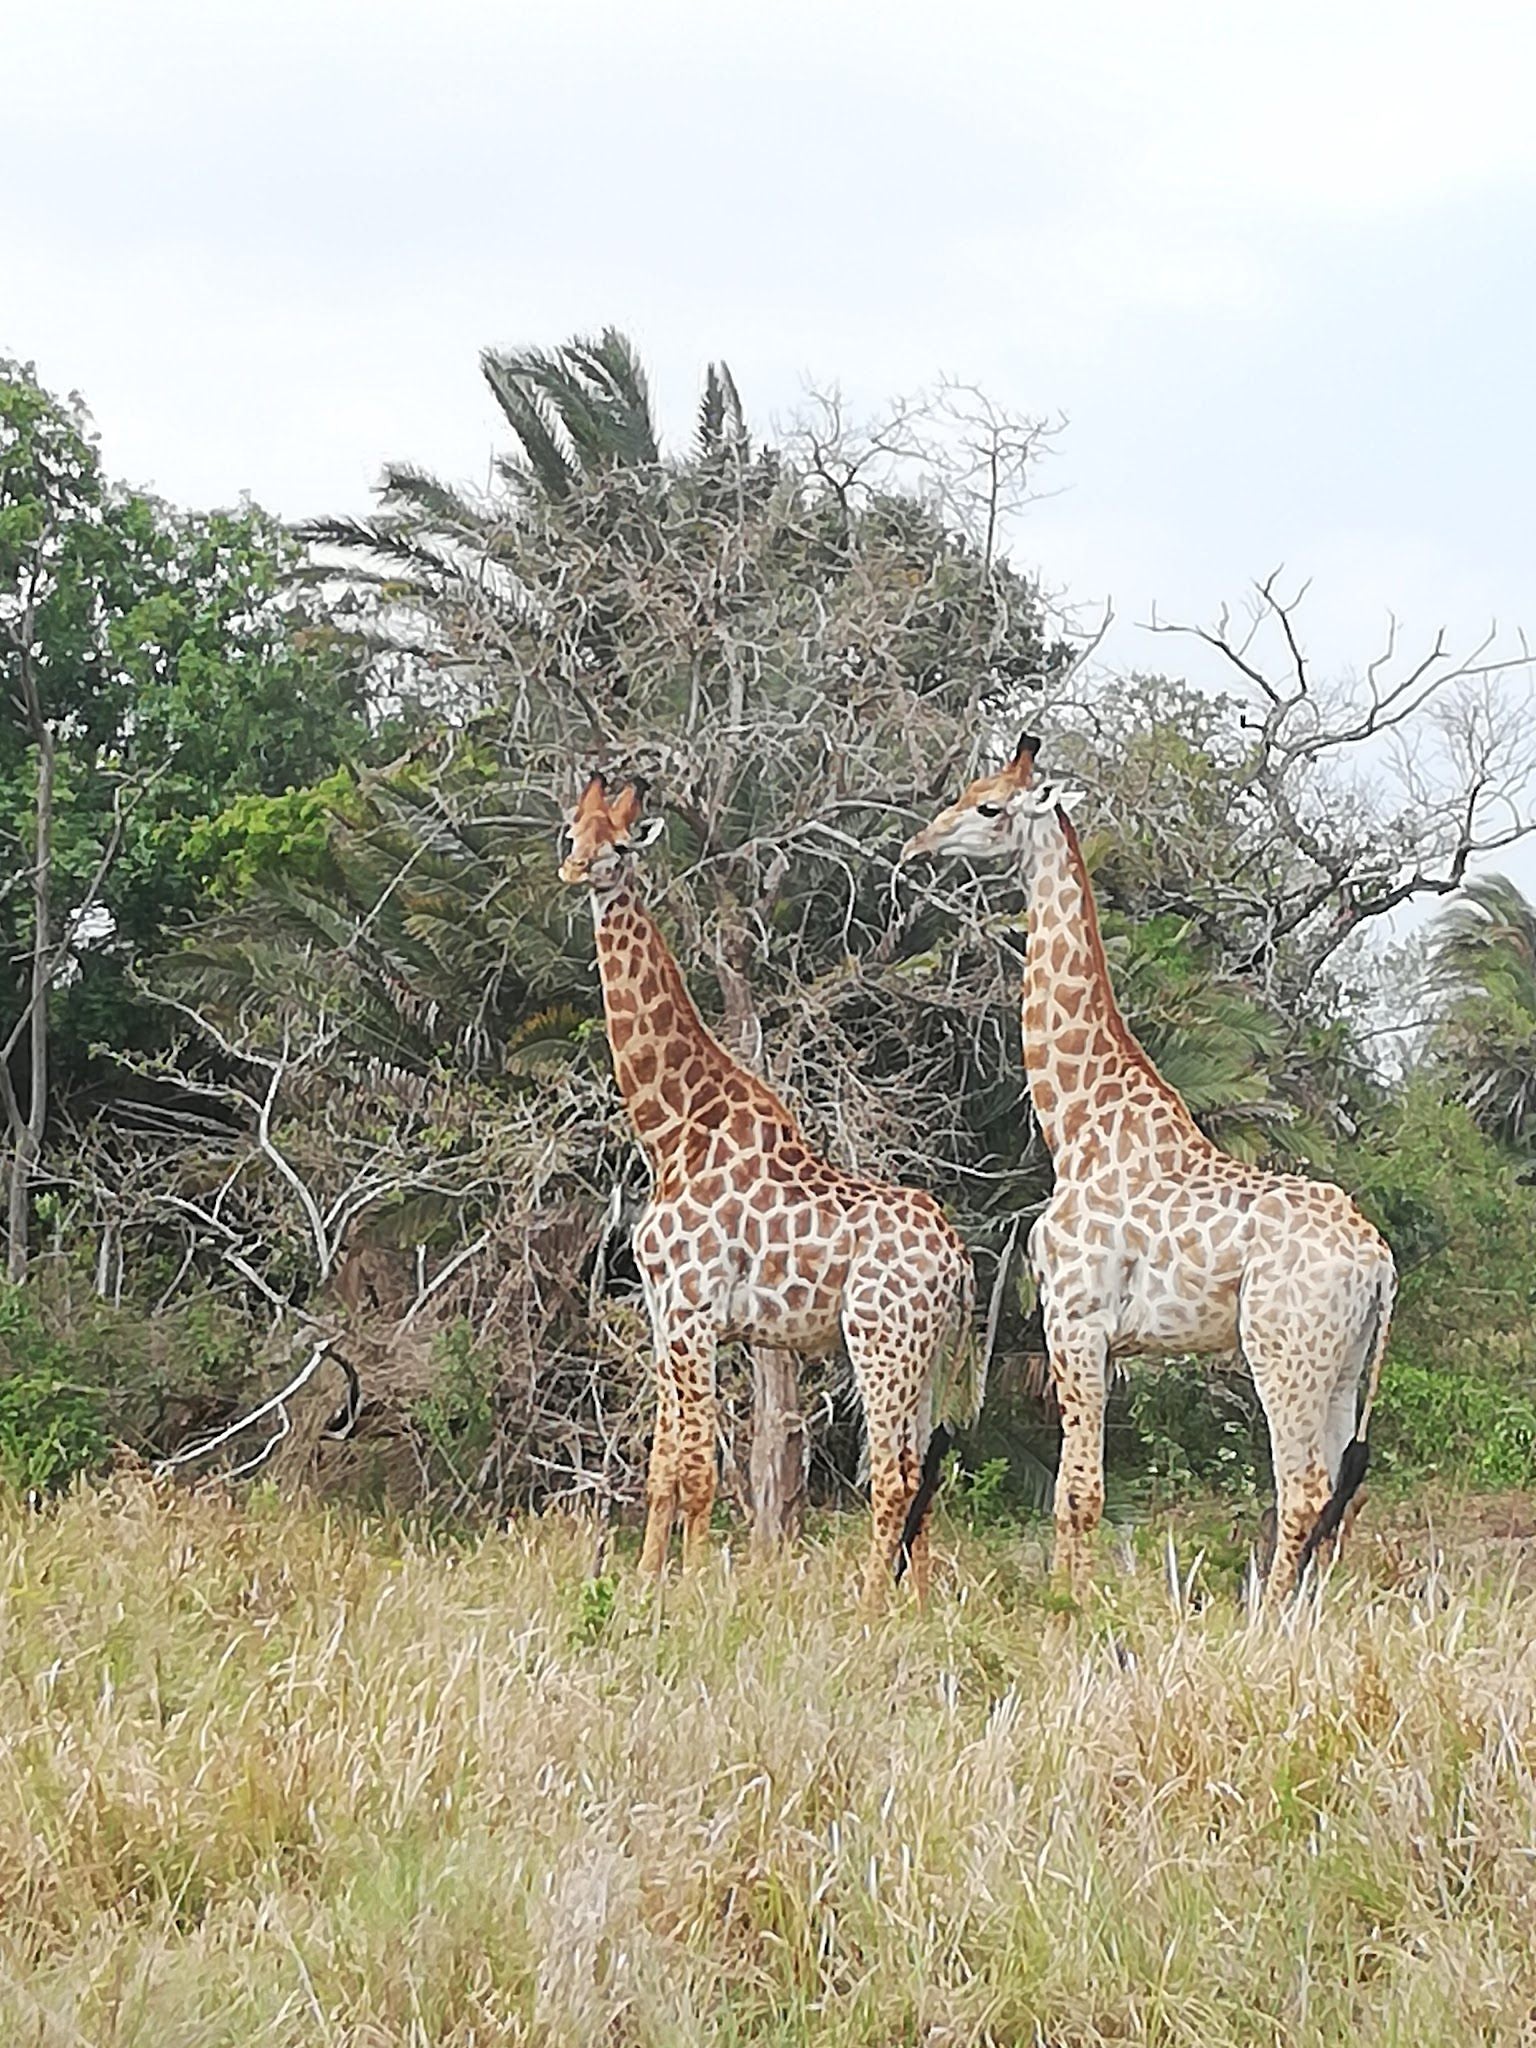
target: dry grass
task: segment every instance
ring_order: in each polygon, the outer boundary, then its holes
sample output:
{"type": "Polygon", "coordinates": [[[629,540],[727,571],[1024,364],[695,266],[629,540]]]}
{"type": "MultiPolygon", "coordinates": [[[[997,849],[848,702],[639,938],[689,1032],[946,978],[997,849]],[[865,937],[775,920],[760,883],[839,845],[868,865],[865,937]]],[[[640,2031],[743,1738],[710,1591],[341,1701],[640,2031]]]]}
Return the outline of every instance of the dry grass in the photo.
{"type": "Polygon", "coordinates": [[[0,1510],[0,2040],[49,2048],[274,2048],[286,2044],[899,2043],[1454,2044],[1521,2042],[1536,1996],[1536,1576],[1526,1545],[1484,1540],[1426,1575],[1378,1540],[1284,1633],[1249,1627],[1225,1590],[1200,1607],[1173,1591],[1159,1564],[1121,1559],[1091,1620],[1049,1612],[1032,1547],[950,1540],[956,1574],[923,1618],[904,1605],[867,1632],[851,1612],[862,1529],[809,1548],[778,1578],[725,1562],[652,1600],[621,1570],[614,1591],[589,1584],[591,1532],[545,1523],[462,1545],[267,1500],[170,1499],[126,1479],[39,1516],[0,1510]]]}

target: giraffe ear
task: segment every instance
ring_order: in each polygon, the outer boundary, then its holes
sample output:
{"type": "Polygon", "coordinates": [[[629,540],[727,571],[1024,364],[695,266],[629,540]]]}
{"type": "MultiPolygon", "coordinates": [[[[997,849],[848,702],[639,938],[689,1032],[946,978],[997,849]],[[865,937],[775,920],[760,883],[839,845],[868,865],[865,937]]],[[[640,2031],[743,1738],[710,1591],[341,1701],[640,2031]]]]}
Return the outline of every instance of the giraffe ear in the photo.
{"type": "Polygon", "coordinates": [[[641,793],[633,782],[628,782],[608,806],[611,822],[618,831],[626,836],[631,836],[641,811],[641,793]]]}
{"type": "Polygon", "coordinates": [[[1084,792],[1063,786],[1047,785],[1037,793],[1040,799],[1040,806],[1043,812],[1058,813],[1069,813],[1085,800],[1084,792]]]}
{"type": "Polygon", "coordinates": [[[586,814],[596,805],[601,806],[606,801],[606,779],[601,773],[595,773],[591,777],[577,799],[573,807],[572,816],[580,816],[586,814]]]}
{"type": "Polygon", "coordinates": [[[632,848],[637,850],[649,847],[660,838],[665,828],[665,819],[657,816],[638,823],[629,835],[629,843],[632,848]]]}

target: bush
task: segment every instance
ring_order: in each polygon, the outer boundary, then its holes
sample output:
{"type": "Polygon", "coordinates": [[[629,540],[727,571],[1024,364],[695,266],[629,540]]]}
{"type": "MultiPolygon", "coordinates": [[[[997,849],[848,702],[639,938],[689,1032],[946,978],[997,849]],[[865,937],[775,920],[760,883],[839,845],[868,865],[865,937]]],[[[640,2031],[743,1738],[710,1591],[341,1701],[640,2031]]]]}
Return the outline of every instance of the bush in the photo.
{"type": "Polygon", "coordinates": [[[475,1471],[490,1452],[496,1438],[496,1408],[497,1362],[489,1351],[476,1342],[471,1323],[460,1318],[440,1333],[433,1344],[437,1374],[432,1388],[412,1405],[411,1418],[424,1439],[435,1484],[447,1480],[461,1501],[475,1489],[475,1471]]]}
{"type": "Polygon", "coordinates": [[[1384,1376],[1378,1421],[1371,1431],[1382,1468],[1408,1476],[1437,1476],[1476,1488],[1527,1488],[1536,1486],[1536,1402],[1517,1388],[1450,1366],[1429,1368],[1403,1359],[1384,1376]]]}
{"type": "Polygon", "coordinates": [[[257,1335],[236,1306],[215,1296],[198,1296],[158,1315],[132,1304],[115,1305],[90,1295],[82,1302],[71,1293],[66,1276],[40,1265],[26,1286],[0,1285],[0,1479],[25,1492],[56,1492],[78,1473],[100,1471],[120,1444],[151,1458],[176,1447],[186,1436],[237,1412],[248,1397],[257,1335]]]}
{"type": "Polygon", "coordinates": [[[1212,1491],[1249,1498],[1268,1488],[1271,1471],[1266,1423],[1253,1383],[1240,1366],[1199,1358],[1171,1358],[1157,1363],[1133,1364],[1126,1377],[1124,1400],[1126,1427],[1125,1465],[1143,1481],[1141,1491],[1164,1492],[1212,1491]]]}
{"type": "Polygon", "coordinates": [[[102,1468],[110,1453],[112,1441],[103,1389],[77,1379],[70,1347],[43,1325],[34,1299],[21,1287],[6,1284],[0,1288],[0,1479],[23,1494],[54,1492],[66,1485],[77,1473],[102,1468]]]}

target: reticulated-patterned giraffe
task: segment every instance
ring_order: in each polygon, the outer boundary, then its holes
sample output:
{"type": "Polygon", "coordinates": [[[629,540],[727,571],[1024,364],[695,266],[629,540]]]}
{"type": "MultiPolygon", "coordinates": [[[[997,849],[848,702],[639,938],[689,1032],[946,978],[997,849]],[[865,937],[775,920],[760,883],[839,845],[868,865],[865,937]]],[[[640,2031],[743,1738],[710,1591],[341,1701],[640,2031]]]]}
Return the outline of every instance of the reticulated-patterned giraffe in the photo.
{"type": "Polygon", "coordinates": [[[1268,1419],[1277,1489],[1277,1544],[1268,1587],[1271,1600],[1284,1600],[1316,1546],[1332,1534],[1365,1472],[1365,1429],[1380,1370],[1396,1282],[1388,1245],[1340,1189],[1302,1177],[1261,1171],[1223,1154],[1201,1131],[1130,1032],[1113,997],[1089,875],[1067,810],[1072,794],[1033,782],[1038,740],[1025,736],[1009,766],[974,782],[902,850],[972,857],[1011,855],[1026,867],[1030,929],[1023,988],[1023,1058],[1034,1109],[1055,1165],[1055,1190],[1028,1239],[1063,1426],[1055,1503],[1056,1567],[1079,1591],[1087,1580],[1091,1538],[1103,1506],[1103,1424],[1110,1357],[1242,1350],[1268,1419]],[[1356,1424],[1357,1391],[1368,1370],[1366,1404],[1356,1424]]]}
{"type": "MultiPolygon", "coordinates": [[[[661,833],[662,820],[640,821],[640,798],[631,784],[610,798],[603,777],[592,778],[570,816],[562,880],[589,888],[615,1077],[653,1174],[653,1192],[633,1238],[655,1337],[659,1395],[641,1568],[654,1575],[663,1566],[675,1514],[682,1509],[684,1565],[697,1561],[705,1547],[715,1489],[715,1363],[718,1342],[739,1337],[814,1355],[847,1345],[868,1432],[873,1531],[864,1594],[872,1602],[897,1557],[930,1440],[936,1371],[952,1359],[972,1384],[955,1392],[971,1413],[979,1406],[981,1362],[971,1328],[974,1283],[968,1252],[929,1194],[851,1177],[815,1156],[790,1112],[767,1085],[732,1059],[700,1020],[673,956],[637,890],[634,856],[661,833]]],[[[907,1531],[915,1585],[925,1593],[928,1573],[925,1535],[907,1531]]]]}

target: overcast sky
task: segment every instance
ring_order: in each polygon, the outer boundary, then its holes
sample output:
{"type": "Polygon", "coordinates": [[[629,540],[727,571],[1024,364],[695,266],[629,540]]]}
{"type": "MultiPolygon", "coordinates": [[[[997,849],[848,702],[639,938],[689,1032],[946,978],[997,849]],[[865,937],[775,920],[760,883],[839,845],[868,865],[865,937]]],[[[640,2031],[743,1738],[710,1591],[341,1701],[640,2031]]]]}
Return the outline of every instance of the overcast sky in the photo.
{"type": "MultiPolygon", "coordinates": [[[[110,471],[194,505],[252,495],[289,516],[361,508],[386,456],[481,480],[496,434],[476,352],[616,322],[641,342],[667,427],[687,432],[704,362],[726,357],[760,426],[793,411],[808,378],[836,382],[861,407],[951,372],[1023,411],[1066,413],[1070,422],[1014,552],[1084,604],[1114,596],[1118,662],[1174,665],[1136,625],[1151,612],[1204,620],[1278,562],[1311,579],[1309,649],[1322,668],[1362,667],[1393,610],[1411,633],[1478,637],[1492,619],[1536,628],[1536,11],[1522,5],[946,4],[517,4],[517,0],[40,0],[6,9],[0,168],[0,348],[35,359],[45,383],[81,389],[96,415],[110,471]]],[[[1506,863],[1536,887],[1536,854],[1506,863]]]]}

